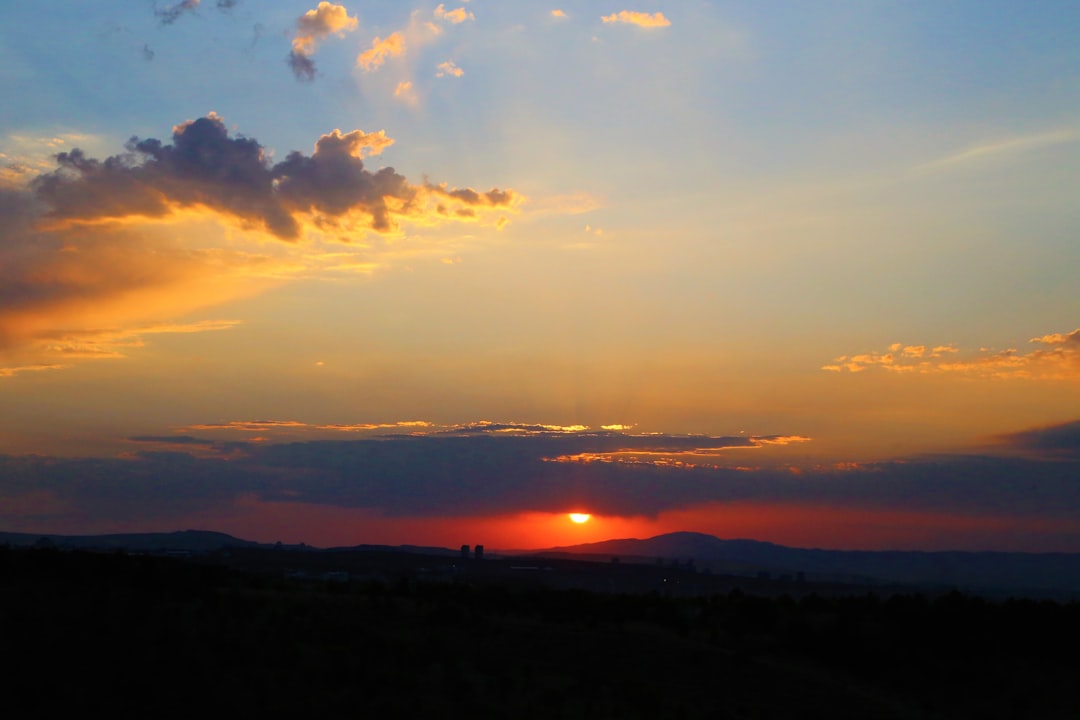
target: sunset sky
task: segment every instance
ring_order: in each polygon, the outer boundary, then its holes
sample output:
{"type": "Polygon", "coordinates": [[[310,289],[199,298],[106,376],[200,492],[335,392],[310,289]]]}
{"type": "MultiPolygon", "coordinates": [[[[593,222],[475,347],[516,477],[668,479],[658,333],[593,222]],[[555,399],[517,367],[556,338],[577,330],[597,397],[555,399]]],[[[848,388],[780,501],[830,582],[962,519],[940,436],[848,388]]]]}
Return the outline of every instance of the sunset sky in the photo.
{"type": "Polygon", "coordinates": [[[473,0],[469,2],[114,1],[0,3],[0,530],[46,534],[215,529],[254,540],[333,545],[374,543],[531,548],[686,530],[810,547],[1080,551],[1080,4],[1073,1],[654,2],[647,4],[473,0]]]}

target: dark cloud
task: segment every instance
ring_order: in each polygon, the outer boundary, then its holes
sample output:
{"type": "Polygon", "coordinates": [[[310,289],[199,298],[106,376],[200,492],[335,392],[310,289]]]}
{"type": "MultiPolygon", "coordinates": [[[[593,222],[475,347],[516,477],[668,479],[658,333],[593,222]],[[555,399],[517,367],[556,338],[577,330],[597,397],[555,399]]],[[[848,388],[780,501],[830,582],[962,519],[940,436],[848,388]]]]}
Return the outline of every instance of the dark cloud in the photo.
{"type": "Polygon", "coordinates": [[[148,44],[144,43],[141,49],[142,56],[145,61],[150,62],[155,58],[155,53],[148,44]]]}
{"type": "MultiPolygon", "coordinates": [[[[195,12],[200,5],[200,0],[182,0],[161,10],[155,7],[154,13],[161,25],[170,25],[174,23],[186,14],[195,12]]],[[[226,12],[230,10],[239,4],[239,0],[216,0],[215,6],[219,11],[226,12]]]]}
{"type": "Polygon", "coordinates": [[[293,51],[287,57],[286,61],[297,80],[305,82],[311,82],[315,79],[316,73],[316,67],[314,62],[309,56],[293,51]]]}
{"type": "Polygon", "coordinates": [[[200,5],[200,0],[180,0],[182,1],[162,9],[155,8],[154,12],[162,25],[171,25],[186,13],[193,12],[200,5]]]}
{"type": "Polygon", "coordinates": [[[71,506],[112,519],[212,510],[247,496],[266,501],[371,509],[389,516],[466,517],[531,511],[560,512],[583,506],[600,515],[647,516],[706,503],[749,502],[980,517],[1055,524],[1080,537],[1080,463],[1075,460],[977,456],[941,456],[802,470],[724,466],[679,466],[646,462],[559,462],[552,458],[638,448],[672,450],[707,447],[726,448],[748,447],[748,439],[665,436],[631,436],[618,433],[517,433],[476,432],[452,435],[394,436],[348,441],[321,441],[281,444],[233,443],[210,446],[198,437],[136,436],[136,442],[172,444],[169,451],[140,452],[130,459],[82,460],[0,457],[0,498],[15,498],[32,491],[47,491],[71,506]]]}
{"type": "Polygon", "coordinates": [[[1009,434],[1001,435],[996,438],[1003,445],[1021,450],[1052,456],[1067,456],[1080,459],[1080,420],[1009,434]]]}
{"type": "Polygon", "coordinates": [[[297,152],[291,153],[273,169],[279,195],[288,207],[305,212],[312,212],[329,217],[341,216],[360,206],[371,218],[371,228],[382,233],[396,228],[386,201],[392,199],[402,203],[406,214],[410,214],[410,205],[416,197],[417,190],[391,168],[383,168],[373,173],[365,168],[360,156],[362,138],[366,136],[349,133],[345,135],[336,132],[321,137],[313,154],[309,157],[297,152]]]}
{"type": "Polygon", "coordinates": [[[334,228],[339,220],[363,221],[368,229],[383,233],[397,230],[399,219],[436,215],[426,200],[431,196],[443,197],[464,205],[506,208],[520,198],[511,190],[492,190],[482,194],[470,189],[448,189],[443,185],[413,185],[389,166],[373,172],[365,168],[364,155],[376,154],[393,142],[382,132],[374,133],[334,131],[318,139],[313,155],[291,151],[282,162],[271,165],[263,148],[256,140],[242,136],[231,137],[222,119],[214,114],[175,126],[171,145],[156,139],[131,138],[125,153],[100,160],[89,158],[79,148],[55,156],[59,169],[36,178],[31,185],[38,199],[49,208],[48,216],[55,220],[81,221],[131,216],[163,217],[182,207],[208,208],[286,240],[296,240],[301,233],[297,215],[325,228],[334,228]]]}
{"type": "Polygon", "coordinates": [[[133,442],[184,445],[204,445],[209,446],[214,445],[214,441],[187,435],[180,436],[132,436],[127,439],[133,442]]]}

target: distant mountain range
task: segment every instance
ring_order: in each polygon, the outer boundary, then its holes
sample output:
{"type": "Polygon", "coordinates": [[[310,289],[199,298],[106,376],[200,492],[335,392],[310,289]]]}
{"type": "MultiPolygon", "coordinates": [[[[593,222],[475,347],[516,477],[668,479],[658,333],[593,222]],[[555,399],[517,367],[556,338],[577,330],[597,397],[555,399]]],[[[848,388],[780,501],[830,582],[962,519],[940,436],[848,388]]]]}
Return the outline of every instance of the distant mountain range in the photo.
{"type": "Polygon", "coordinates": [[[943,588],[947,587],[999,594],[1030,594],[1080,598],[1080,554],[991,552],[848,551],[794,548],[752,540],[724,540],[704,533],[677,532],[642,540],[634,539],[611,540],[574,546],[553,548],[536,554],[552,556],[570,555],[608,561],[617,556],[623,561],[657,561],[686,563],[692,559],[696,569],[737,575],[768,573],[771,577],[803,575],[807,580],[864,583],[896,583],[943,588]]]}
{"type": "MultiPolygon", "coordinates": [[[[209,531],[186,530],[166,533],[144,533],[89,535],[67,535],[0,532],[0,545],[19,547],[51,547],[76,550],[119,550],[161,553],[172,551],[183,551],[193,553],[202,553],[237,547],[254,548],[277,548],[277,543],[263,543],[240,539],[224,533],[209,531]]],[[[328,552],[340,550],[365,551],[386,551],[436,555],[458,556],[460,551],[438,547],[370,545],[358,545],[345,548],[318,548],[301,543],[296,545],[281,545],[286,548],[328,552]]]]}
{"type": "Polygon", "coordinates": [[[205,531],[188,530],[166,533],[140,533],[93,535],[67,535],[0,532],[0,545],[19,547],[35,546],[68,549],[106,550],[114,549],[143,552],[162,552],[172,550],[194,552],[209,552],[231,547],[260,547],[260,543],[239,539],[224,533],[205,531]]]}
{"type": "MultiPolygon", "coordinates": [[[[801,578],[813,583],[834,582],[867,586],[897,584],[937,589],[951,588],[987,594],[1080,599],[1080,554],[1056,553],[867,551],[849,551],[793,548],[760,541],[738,539],[726,540],[702,533],[677,532],[646,539],[621,539],[535,551],[494,552],[490,555],[527,555],[535,557],[570,557],[608,563],[612,561],[675,564],[714,574],[794,580],[801,578]]],[[[0,532],[0,545],[21,546],[50,546],[66,549],[108,550],[117,549],[139,552],[210,552],[230,547],[269,548],[275,545],[244,540],[219,532],[189,530],[169,533],[144,533],[83,536],[49,535],[0,532]]],[[[329,548],[322,551],[386,551],[451,556],[460,551],[446,548],[407,546],[359,545],[345,548],[329,548]]],[[[315,551],[320,549],[300,544],[285,547],[315,551]]]]}

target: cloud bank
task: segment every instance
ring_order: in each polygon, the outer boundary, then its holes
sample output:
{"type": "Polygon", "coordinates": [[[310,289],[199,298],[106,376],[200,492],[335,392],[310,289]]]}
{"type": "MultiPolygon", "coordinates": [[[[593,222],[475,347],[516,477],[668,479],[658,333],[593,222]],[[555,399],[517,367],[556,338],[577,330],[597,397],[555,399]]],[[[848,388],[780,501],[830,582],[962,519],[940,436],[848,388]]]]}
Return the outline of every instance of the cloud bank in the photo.
{"type": "Polygon", "coordinates": [[[747,448],[767,442],[766,438],[645,435],[544,429],[544,425],[481,423],[448,432],[419,428],[426,434],[398,434],[350,440],[273,443],[212,440],[199,431],[167,436],[137,436],[130,439],[138,449],[126,458],[85,460],[35,457],[0,457],[0,495],[10,507],[24,507],[35,498],[45,497],[38,520],[60,520],[72,513],[122,520],[175,517],[178,513],[220,509],[254,496],[258,501],[370,510],[387,517],[480,517],[532,512],[561,513],[575,507],[605,516],[646,517],[718,502],[958,516],[1009,523],[1042,523],[1080,548],[1080,458],[1075,454],[1077,421],[1061,426],[1018,433],[1009,441],[1016,445],[1066,447],[1072,454],[1046,452],[1033,456],[948,455],[803,468],[755,468],[736,465],[692,466],[613,462],[551,462],[554,457],[627,451],[747,448]]]}
{"type": "MultiPolygon", "coordinates": [[[[120,357],[150,333],[175,332],[192,324],[164,321],[257,292],[296,274],[309,264],[357,261],[304,255],[300,240],[349,242],[370,234],[400,234],[403,222],[424,226],[485,222],[497,227],[524,199],[513,190],[496,188],[481,191],[425,180],[415,184],[390,167],[369,170],[368,163],[395,142],[384,131],[334,130],[318,138],[311,154],[292,152],[276,164],[257,139],[231,135],[220,117],[212,114],[174,126],[171,141],[131,138],[123,153],[99,160],[76,148],[55,154],[52,167],[36,174],[29,168],[0,189],[0,378],[67,366],[72,359],[120,357]],[[279,254],[263,243],[251,251],[215,243],[225,226],[253,239],[273,238],[285,241],[279,254]]],[[[215,320],[198,326],[201,331],[231,326],[215,320]]]]}

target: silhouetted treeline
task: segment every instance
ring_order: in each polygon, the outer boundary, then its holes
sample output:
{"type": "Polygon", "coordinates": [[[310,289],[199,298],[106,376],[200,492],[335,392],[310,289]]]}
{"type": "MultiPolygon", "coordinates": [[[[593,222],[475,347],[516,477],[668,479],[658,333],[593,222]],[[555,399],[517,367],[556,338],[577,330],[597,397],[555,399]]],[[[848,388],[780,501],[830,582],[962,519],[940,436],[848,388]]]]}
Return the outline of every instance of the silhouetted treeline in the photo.
{"type": "Polygon", "coordinates": [[[1079,718],[1080,605],[1028,600],[993,602],[963,594],[770,598],[735,592],[685,599],[657,594],[610,594],[527,586],[475,585],[453,578],[445,582],[418,582],[408,577],[383,581],[293,581],[279,575],[237,572],[224,566],[169,558],[0,548],[0,640],[13,668],[2,675],[7,706],[25,708],[18,717],[54,717],[61,714],[156,717],[200,715],[374,717],[659,718],[1079,718]]]}

